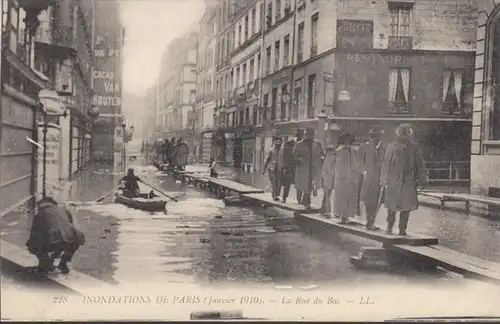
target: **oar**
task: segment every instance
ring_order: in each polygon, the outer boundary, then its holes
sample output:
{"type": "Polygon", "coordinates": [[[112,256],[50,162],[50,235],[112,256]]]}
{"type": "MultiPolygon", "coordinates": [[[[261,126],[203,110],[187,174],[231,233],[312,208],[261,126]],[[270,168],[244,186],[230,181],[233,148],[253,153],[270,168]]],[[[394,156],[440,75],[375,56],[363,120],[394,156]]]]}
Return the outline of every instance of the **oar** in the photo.
{"type": "Polygon", "coordinates": [[[176,202],[178,202],[178,200],[177,199],[173,197],[168,195],[159,189],[147,183],[142,180],[140,182],[159,192],[160,193],[176,202]]]}
{"type": "Polygon", "coordinates": [[[117,190],[120,186],[118,186],[114,188],[109,192],[107,193],[103,196],[97,199],[96,202],[100,202],[104,200],[107,197],[117,190]]]}

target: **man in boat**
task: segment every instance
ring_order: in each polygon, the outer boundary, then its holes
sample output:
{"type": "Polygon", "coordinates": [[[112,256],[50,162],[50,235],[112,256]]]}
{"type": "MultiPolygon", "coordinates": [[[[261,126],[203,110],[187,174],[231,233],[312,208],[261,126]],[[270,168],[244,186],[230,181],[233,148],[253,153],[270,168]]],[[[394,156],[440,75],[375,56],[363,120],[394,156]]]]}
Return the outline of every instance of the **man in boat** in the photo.
{"type": "Polygon", "coordinates": [[[62,273],[69,273],[69,269],[67,263],[71,261],[74,254],[80,246],[85,243],[85,236],[73,225],[73,217],[70,212],[66,208],[58,206],[58,204],[52,197],[44,197],[38,203],[38,211],[34,217],[31,228],[30,236],[26,244],[28,251],[37,257],[39,263],[38,270],[42,273],[46,273],[55,269],[54,263],[55,259],[60,258],[60,261],[57,267],[62,273]]]}
{"type": "Polygon", "coordinates": [[[140,188],[138,183],[142,180],[134,174],[134,168],[129,168],[127,173],[128,174],[121,178],[122,186],[119,188],[123,190],[123,196],[130,198],[148,198],[159,197],[152,190],[147,194],[140,194],[140,188]]]}

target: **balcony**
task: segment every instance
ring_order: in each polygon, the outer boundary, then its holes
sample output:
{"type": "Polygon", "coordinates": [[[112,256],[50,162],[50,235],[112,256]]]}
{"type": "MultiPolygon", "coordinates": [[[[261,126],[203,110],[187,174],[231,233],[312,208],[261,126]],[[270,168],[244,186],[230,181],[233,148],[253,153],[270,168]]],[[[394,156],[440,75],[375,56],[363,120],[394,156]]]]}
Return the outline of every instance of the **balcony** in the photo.
{"type": "Polygon", "coordinates": [[[389,36],[388,43],[388,49],[407,50],[412,50],[413,41],[413,37],[393,36],[389,36]]]}

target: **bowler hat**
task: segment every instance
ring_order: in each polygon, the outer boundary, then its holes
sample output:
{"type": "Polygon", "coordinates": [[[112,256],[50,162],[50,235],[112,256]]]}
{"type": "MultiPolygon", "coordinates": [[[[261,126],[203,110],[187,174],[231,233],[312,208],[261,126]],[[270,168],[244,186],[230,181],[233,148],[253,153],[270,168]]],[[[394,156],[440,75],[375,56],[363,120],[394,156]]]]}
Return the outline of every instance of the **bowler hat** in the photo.
{"type": "Polygon", "coordinates": [[[406,139],[410,137],[414,134],[414,132],[410,124],[402,124],[398,126],[395,131],[397,136],[402,139],[406,139]]]}

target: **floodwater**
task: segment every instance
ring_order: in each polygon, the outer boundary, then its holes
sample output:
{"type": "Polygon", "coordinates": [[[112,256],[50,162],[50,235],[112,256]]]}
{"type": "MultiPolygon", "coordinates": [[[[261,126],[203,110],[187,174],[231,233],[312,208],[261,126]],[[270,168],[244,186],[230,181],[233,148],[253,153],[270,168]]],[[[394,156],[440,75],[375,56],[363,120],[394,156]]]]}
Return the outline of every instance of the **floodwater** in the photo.
{"type": "MultiPolygon", "coordinates": [[[[361,246],[373,245],[373,242],[340,235],[309,235],[296,226],[291,216],[274,214],[242,207],[228,206],[202,190],[173,180],[150,167],[135,166],[136,174],[147,182],[161,188],[169,195],[178,197],[179,202],[168,202],[166,214],[160,212],[152,213],[131,209],[119,204],[92,204],[78,208],[89,210],[102,217],[112,217],[118,219],[112,228],[116,233],[116,248],[113,252],[112,277],[114,281],[124,284],[149,281],[202,284],[254,284],[274,286],[285,285],[321,285],[335,283],[414,283],[445,284],[456,283],[456,277],[445,274],[426,274],[411,272],[389,273],[381,271],[364,271],[355,269],[349,262],[349,256],[358,253],[361,246]]],[[[79,190],[81,194],[97,186],[92,184],[97,174],[100,182],[111,175],[93,173],[79,190]]],[[[93,198],[98,194],[93,189],[93,198]]],[[[112,183],[117,183],[113,177],[112,183]]]]}

